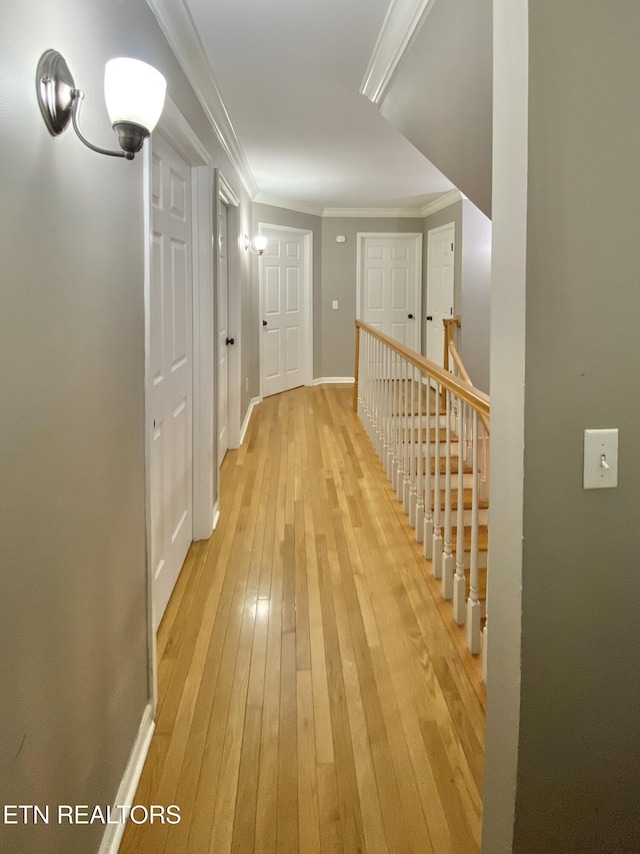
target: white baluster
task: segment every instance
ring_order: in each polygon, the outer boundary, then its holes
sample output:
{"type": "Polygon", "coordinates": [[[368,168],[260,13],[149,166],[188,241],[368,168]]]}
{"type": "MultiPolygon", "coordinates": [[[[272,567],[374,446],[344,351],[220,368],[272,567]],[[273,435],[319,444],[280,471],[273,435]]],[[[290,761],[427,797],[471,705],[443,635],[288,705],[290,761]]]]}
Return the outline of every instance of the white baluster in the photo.
{"type": "Polygon", "coordinates": [[[435,445],[434,490],[433,505],[434,509],[433,518],[433,534],[432,565],[434,578],[440,579],[442,574],[442,547],[441,516],[440,453],[440,410],[441,390],[438,382],[436,386],[435,401],[435,445]]]}
{"type": "Polygon", "coordinates": [[[406,432],[405,436],[406,460],[404,475],[403,492],[403,509],[406,515],[409,515],[410,511],[411,482],[413,473],[414,451],[414,437],[413,426],[414,422],[413,407],[413,388],[411,382],[411,373],[412,367],[407,360],[406,365],[405,380],[406,432]]]}
{"type": "Polygon", "coordinates": [[[360,418],[365,430],[368,430],[366,401],[367,397],[367,372],[368,366],[367,355],[367,351],[369,335],[366,331],[362,330],[361,337],[361,341],[360,360],[361,358],[359,390],[360,402],[360,418]]]}
{"type": "Polygon", "coordinates": [[[466,405],[458,398],[459,416],[459,424],[462,431],[458,436],[458,485],[457,492],[458,500],[456,542],[456,567],[453,591],[453,615],[455,622],[459,625],[464,625],[466,614],[466,594],[464,546],[464,473],[465,438],[464,431],[466,405]]]}
{"type": "Polygon", "coordinates": [[[388,455],[389,441],[389,411],[388,388],[388,348],[384,345],[382,353],[382,362],[383,384],[382,398],[383,414],[383,441],[381,459],[382,466],[386,475],[387,472],[388,455]]]}
{"type": "Polygon", "coordinates": [[[393,421],[392,446],[393,453],[387,474],[392,486],[395,482],[396,474],[398,466],[398,420],[396,415],[398,404],[397,378],[398,370],[398,358],[395,352],[392,351],[391,356],[391,417],[393,421]]]}
{"type": "Polygon", "coordinates": [[[398,501],[402,502],[403,496],[405,473],[407,466],[407,404],[406,395],[405,374],[407,366],[405,360],[401,357],[400,378],[400,420],[399,418],[401,442],[399,468],[396,486],[396,492],[398,501]]]}
{"type": "Polygon", "coordinates": [[[429,376],[427,376],[426,391],[426,402],[425,406],[426,422],[425,440],[426,444],[425,452],[425,487],[424,491],[425,509],[425,513],[423,539],[423,545],[424,555],[426,559],[431,560],[433,552],[433,518],[432,509],[433,495],[432,488],[433,480],[431,472],[431,382],[429,376]]]}
{"type": "Polygon", "coordinates": [[[411,467],[409,503],[409,520],[411,527],[416,528],[417,490],[417,463],[419,443],[419,421],[417,420],[416,379],[416,373],[417,369],[412,364],[410,374],[411,400],[411,467]]]}
{"type": "Polygon", "coordinates": [[[416,373],[418,386],[417,392],[418,398],[418,423],[417,446],[416,473],[416,493],[417,497],[416,506],[416,516],[415,521],[416,541],[422,544],[424,536],[424,521],[425,517],[424,496],[424,453],[423,430],[423,387],[421,370],[417,369],[416,373]]]}
{"type": "Polygon", "coordinates": [[[451,410],[452,400],[451,393],[447,389],[446,396],[446,443],[445,466],[445,503],[444,526],[444,541],[442,561],[442,591],[444,599],[448,600],[452,598],[453,592],[453,575],[454,563],[451,544],[452,536],[451,457],[451,410]]]}
{"type": "Polygon", "coordinates": [[[477,412],[473,409],[472,418],[472,461],[473,475],[472,498],[471,543],[470,568],[470,594],[467,606],[467,643],[472,654],[480,653],[480,640],[481,606],[479,599],[478,538],[478,419],[477,412]]]}
{"type": "Polygon", "coordinates": [[[380,456],[380,444],[382,436],[382,411],[380,405],[380,359],[382,344],[376,337],[374,360],[374,384],[373,382],[375,405],[375,424],[376,426],[374,446],[377,455],[380,456]]]}
{"type": "Polygon", "coordinates": [[[384,344],[380,340],[378,343],[378,445],[377,449],[380,462],[384,460],[384,418],[385,414],[384,409],[384,372],[383,368],[384,350],[384,344]]]}

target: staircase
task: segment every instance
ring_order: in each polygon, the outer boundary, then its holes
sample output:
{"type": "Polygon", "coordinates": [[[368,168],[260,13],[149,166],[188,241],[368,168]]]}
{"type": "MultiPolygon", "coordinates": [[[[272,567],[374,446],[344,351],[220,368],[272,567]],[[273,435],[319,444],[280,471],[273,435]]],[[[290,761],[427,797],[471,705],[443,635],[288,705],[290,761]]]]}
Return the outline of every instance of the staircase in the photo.
{"type": "Polygon", "coordinates": [[[471,384],[453,341],[453,322],[445,323],[445,370],[369,325],[356,321],[357,336],[354,405],[419,542],[434,579],[440,581],[442,598],[450,601],[454,620],[459,625],[466,625],[467,646],[473,655],[478,655],[486,645],[486,601],[489,536],[488,476],[489,472],[489,398],[471,384]]]}

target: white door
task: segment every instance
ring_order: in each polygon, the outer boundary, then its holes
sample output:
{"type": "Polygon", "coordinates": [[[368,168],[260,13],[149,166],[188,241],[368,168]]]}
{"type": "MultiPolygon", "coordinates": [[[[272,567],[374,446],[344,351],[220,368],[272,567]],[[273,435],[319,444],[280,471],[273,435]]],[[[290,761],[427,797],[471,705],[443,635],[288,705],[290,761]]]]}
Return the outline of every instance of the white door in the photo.
{"type": "Polygon", "coordinates": [[[192,433],[193,411],[192,257],[190,168],[165,139],[157,133],[153,140],[152,171],[152,239],[150,305],[150,357],[151,379],[149,415],[153,423],[150,464],[151,538],[151,556],[154,575],[154,628],[158,627],[192,540],[193,529],[192,516],[193,466],[192,433]]]}
{"type": "Polygon", "coordinates": [[[267,247],[262,257],[261,294],[262,308],[262,349],[261,353],[262,391],[265,396],[291,389],[304,384],[306,371],[305,360],[305,281],[305,239],[303,233],[263,228],[262,234],[268,238],[267,247]]]}
{"type": "Polygon", "coordinates": [[[445,334],[442,320],[453,316],[454,302],[454,269],[455,223],[450,223],[439,228],[428,231],[427,256],[426,358],[443,367],[445,334]]]}
{"type": "Polygon", "coordinates": [[[360,276],[360,311],[361,319],[419,353],[421,336],[420,317],[421,284],[419,251],[421,247],[421,235],[394,235],[362,235],[360,250],[361,265],[360,276]]]}
{"type": "Polygon", "coordinates": [[[229,376],[228,347],[232,346],[230,342],[228,323],[228,211],[227,206],[220,200],[218,206],[219,264],[217,306],[218,304],[218,355],[219,363],[218,380],[219,384],[218,393],[218,465],[221,465],[228,448],[228,388],[229,376]]]}

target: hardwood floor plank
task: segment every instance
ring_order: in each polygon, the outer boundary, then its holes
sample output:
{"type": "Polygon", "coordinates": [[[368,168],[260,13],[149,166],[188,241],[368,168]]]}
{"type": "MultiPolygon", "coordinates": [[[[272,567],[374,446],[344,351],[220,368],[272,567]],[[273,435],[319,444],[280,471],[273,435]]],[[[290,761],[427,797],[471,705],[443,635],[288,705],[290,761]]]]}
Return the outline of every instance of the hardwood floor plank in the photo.
{"type": "Polygon", "coordinates": [[[308,854],[320,854],[320,831],[316,751],[315,747],[312,676],[309,670],[297,672],[297,717],[298,779],[298,826],[299,830],[298,851],[308,854]]]}
{"type": "Polygon", "coordinates": [[[295,854],[298,850],[298,778],[297,727],[297,676],[295,650],[295,634],[291,632],[282,633],[282,654],[280,700],[280,718],[278,756],[277,819],[277,849],[280,854],[295,854]]]}

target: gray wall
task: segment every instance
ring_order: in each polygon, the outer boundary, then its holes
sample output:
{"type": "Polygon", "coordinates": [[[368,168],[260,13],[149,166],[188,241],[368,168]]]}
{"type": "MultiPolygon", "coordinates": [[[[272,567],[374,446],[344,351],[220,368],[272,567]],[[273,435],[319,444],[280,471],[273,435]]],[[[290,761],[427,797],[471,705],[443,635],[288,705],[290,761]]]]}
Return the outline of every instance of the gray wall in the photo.
{"type": "MultiPolygon", "coordinates": [[[[523,168],[511,183],[516,195],[515,217],[522,220],[518,197],[523,173],[527,169],[526,238],[526,279],[512,278],[506,297],[519,335],[512,358],[518,364],[524,347],[525,377],[507,376],[495,356],[509,357],[501,342],[514,332],[492,323],[492,400],[511,389],[515,397],[510,411],[492,412],[492,427],[509,425],[524,456],[524,471],[513,458],[510,475],[503,471],[497,483],[492,466],[492,542],[511,536],[506,517],[497,522],[493,502],[502,485],[514,492],[521,485],[522,503],[512,503],[510,528],[522,527],[522,560],[511,565],[511,574],[522,577],[521,672],[510,654],[499,660],[500,647],[490,645],[489,702],[484,850],[489,854],[632,852],[640,850],[640,728],[638,724],[640,626],[639,517],[640,446],[637,440],[640,291],[640,171],[637,164],[640,147],[640,4],[632,0],[607,5],[596,0],[539,0],[528,5],[528,68],[515,71],[524,83],[519,104],[528,102],[528,134],[510,136],[523,168]],[[616,427],[620,429],[619,486],[615,490],[582,490],[583,432],[591,427],[616,427]],[[490,832],[503,820],[494,793],[511,774],[513,758],[502,750],[498,728],[512,752],[511,692],[519,692],[519,716],[513,845],[509,845],[503,822],[503,845],[490,832]],[[524,389],[524,425],[518,418],[524,389]],[[526,304],[526,329],[519,328],[526,304]]],[[[490,632],[498,632],[510,607],[520,611],[517,586],[494,598],[489,584],[490,632]]],[[[512,40],[509,47],[513,57],[527,56],[512,40]]],[[[495,245],[503,239],[497,218],[494,222],[495,245]]],[[[500,555],[500,575],[507,577],[500,555]]]]}
{"type": "Polygon", "coordinates": [[[356,282],[357,256],[357,232],[422,233],[422,219],[404,218],[336,218],[328,217],[323,219],[322,240],[322,278],[320,325],[319,331],[322,341],[319,375],[325,377],[354,376],[355,346],[356,282]],[[345,243],[336,243],[336,235],[345,235],[345,243]],[[332,300],[338,300],[339,310],[332,310],[332,300]]]}
{"type": "MultiPolygon", "coordinates": [[[[127,162],[98,155],[83,147],[70,130],[58,140],[49,137],[35,99],[35,71],[41,53],[52,46],[64,52],[77,83],[87,91],[83,121],[89,139],[114,146],[102,95],[104,62],[113,55],[135,55],[156,65],[168,78],[169,90],[248,207],[247,198],[218,147],[204,115],[143,0],[105,3],[101,0],[53,0],[49,4],[26,0],[3,8],[0,71],[3,87],[0,103],[0,278],[4,303],[0,315],[0,437],[0,791],[2,804],[107,804],[113,802],[148,699],[147,660],[144,453],[144,346],[142,160],[127,162]]],[[[97,850],[104,827],[51,825],[0,826],[0,850],[18,854],[87,854],[97,850]]]]}
{"type": "Polygon", "coordinates": [[[492,0],[437,0],[424,23],[400,61],[382,101],[381,111],[442,173],[486,214],[491,216],[492,98],[492,0]]]}
{"type": "Polygon", "coordinates": [[[491,221],[469,200],[464,199],[462,203],[461,280],[461,302],[460,353],[474,385],[487,393],[490,389],[489,369],[490,353],[491,273],[491,249],[492,227],[491,221]]]}

